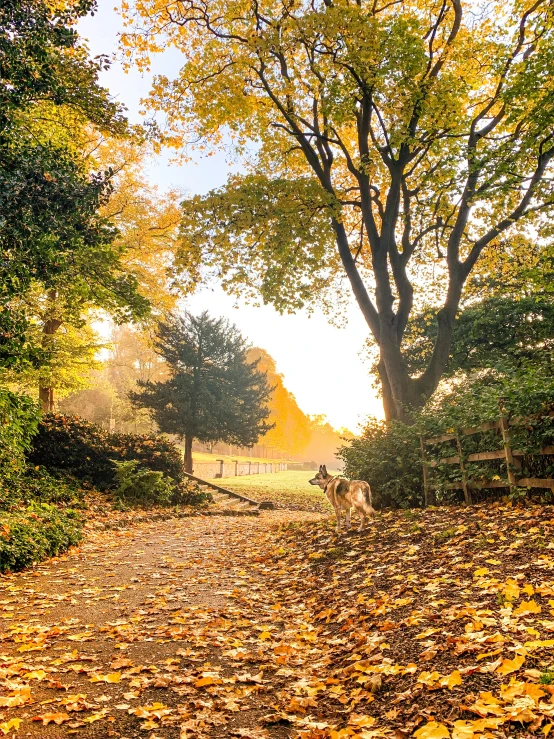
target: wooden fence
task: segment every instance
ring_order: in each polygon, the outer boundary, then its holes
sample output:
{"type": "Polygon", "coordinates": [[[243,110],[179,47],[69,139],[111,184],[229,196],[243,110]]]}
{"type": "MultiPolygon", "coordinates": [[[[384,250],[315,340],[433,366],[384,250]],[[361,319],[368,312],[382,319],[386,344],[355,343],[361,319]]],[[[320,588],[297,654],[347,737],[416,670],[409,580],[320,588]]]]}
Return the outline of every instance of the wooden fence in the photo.
{"type": "Polygon", "coordinates": [[[246,462],[232,461],[216,460],[213,462],[193,462],[193,470],[194,474],[204,479],[214,479],[232,477],[238,476],[274,473],[287,470],[287,463],[263,462],[256,462],[244,461],[246,462]]]}
{"type": "MultiPolygon", "coordinates": [[[[512,430],[518,426],[525,426],[536,419],[521,417],[508,418],[502,415],[498,420],[484,423],[477,426],[464,428],[431,438],[421,437],[421,449],[425,498],[425,505],[431,504],[436,500],[431,471],[441,465],[459,465],[461,481],[443,483],[438,486],[444,489],[458,489],[463,491],[464,501],[468,505],[473,503],[472,491],[491,488],[507,488],[512,491],[523,487],[549,489],[554,490],[554,478],[521,477],[522,457],[554,456],[554,445],[545,446],[535,452],[524,451],[512,448],[511,442],[512,430]],[[502,448],[468,454],[463,453],[463,438],[495,430],[500,432],[502,448]],[[497,475],[490,479],[472,479],[467,469],[467,463],[488,461],[499,460],[504,461],[506,469],[504,479],[497,475]],[[441,444],[454,441],[456,454],[434,460],[430,459],[429,446],[441,444]]],[[[553,417],[554,412],[549,412],[548,416],[553,417]]]]}

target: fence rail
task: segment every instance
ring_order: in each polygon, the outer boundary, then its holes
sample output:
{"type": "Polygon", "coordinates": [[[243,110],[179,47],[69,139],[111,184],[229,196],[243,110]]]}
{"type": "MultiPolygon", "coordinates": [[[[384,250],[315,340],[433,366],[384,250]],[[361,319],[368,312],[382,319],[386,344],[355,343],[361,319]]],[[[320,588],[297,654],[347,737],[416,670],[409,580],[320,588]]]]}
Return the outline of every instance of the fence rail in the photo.
{"type": "MultiPolygon", "coordinates": [[[[521,477],[522,466],[521,459],[528,456],[554,456],[554,445],[548,445],[531,454],[522,450],[513,449],[511,445],[511,429],[517,426],[524,426],[535,420],[527,417],[509,418],[502,416],[497,420],[428,438],[420,437],[422,460],[425,502],[426,506],[434,502],[434,492],[430,471],[442,465],[456,465],[460,467],[461,480],[442,484],[442,488],[452,490],[458,489],[463,491],[465,504],[473,504],[472,490],[507,488],[514,490],[519,487],[530,487],[554,490],[554,478],[521,477]],[[489,451],[483,451],[464,455],[463,451],[462,438],[494,430],[500,431],[503,448],[489,451]],[[506,478],[502,479],[471,479],[467,471],[466,463],[487,461],[504,460],[506,465],[506,478]],[[455,440],[457,453],[434,460],[429,459],[429,447],[455,440]]],[[[554,412],[549,412],[546,416],[554,417],[554,412]]]]}
{"type": "Polygon", "coordinates": [[[287,463],[265,462],[241,462],[237,460],[228,462],[221,460],[216,460],[213,462],[193,462],[193,473],[204,479],[215,479],[251,475],[275,473],[288,470],[287,463]]]}

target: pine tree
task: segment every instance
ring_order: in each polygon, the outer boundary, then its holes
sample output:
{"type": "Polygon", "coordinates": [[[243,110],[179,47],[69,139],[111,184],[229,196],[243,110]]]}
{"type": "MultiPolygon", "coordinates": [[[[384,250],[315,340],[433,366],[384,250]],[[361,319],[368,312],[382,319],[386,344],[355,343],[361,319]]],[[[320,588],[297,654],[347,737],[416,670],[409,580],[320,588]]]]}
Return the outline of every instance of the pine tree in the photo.
{"type": "Polygon", "coordinates": [[[223,318],[215,319],[205,312],[196,317],[187,312],[181,315],[174,315],[158,326],[156,348],[173,373],[169,379],[161,382],[139,382],[140,391],[129,394],[132,400],[138,406],[150,409],[153,417],[162,432],[174,434],[185,440],[185,470],[192,473],[192,445],[194,438],[204,443],[221,441],[242,446],[251,446],[273,426],[266,421],[270,413],[267,403],[273,389],[269,385],[266,374],[257,369],[258,362],[249,362],[246,355],[249,346],[236,327],[223,318]]]}

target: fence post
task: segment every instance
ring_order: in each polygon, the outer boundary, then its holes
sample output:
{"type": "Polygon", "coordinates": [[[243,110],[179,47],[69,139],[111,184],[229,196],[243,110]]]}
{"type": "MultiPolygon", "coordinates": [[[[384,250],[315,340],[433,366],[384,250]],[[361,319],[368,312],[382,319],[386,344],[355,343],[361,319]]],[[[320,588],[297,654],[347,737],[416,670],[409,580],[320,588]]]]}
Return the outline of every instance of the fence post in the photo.
{"type": "Polygon", "coordinates": [[[420,437],[420,442],[422,461],[423,474],[424,496],[424,506],[427,507],[430,505],[429,474],[429,473],[426,455],[425,446],[425,441],[424,437],[420,437]]]}
{"type": "Polygon", "coordinates": [[[501,414],[499,421],[504,447],[507,470],[508,481],[510,486],[510,492],[513,492],[517,486],[517,478],[514,469],[520,466],[520,463],[514,459],[510,439],[509,423],[507,417],[501,414]]]}
{"type": "Polygon", "coordinates": [[[463,452],[460,437],[458,432],[456,432],[456,439],[458,451],[459,458],[460,462],[459,463],[462,476],[462,480],[463,488],[464,498],[466,505],[472,505],[472,499],[471,492],[469,487],[465,465],[463,457],[463,452]]]}

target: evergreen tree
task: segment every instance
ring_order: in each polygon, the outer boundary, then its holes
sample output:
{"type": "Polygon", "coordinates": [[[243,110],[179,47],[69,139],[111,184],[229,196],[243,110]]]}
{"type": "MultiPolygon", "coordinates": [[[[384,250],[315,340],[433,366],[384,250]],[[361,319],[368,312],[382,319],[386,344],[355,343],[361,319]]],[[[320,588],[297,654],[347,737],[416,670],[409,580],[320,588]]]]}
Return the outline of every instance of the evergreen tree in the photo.
{"type": "Polygon", "coordinates": [[[160,382],[139,381],[139,391],[130,393],[131,400],[139,406],[150,409],[153,417],[162,432],[174,434],[185,440],[185,470],[192,473],[192,444],[194,439],[204,442],[221,441],[242,446],[251,446],[273,426],[266,421],[270,413],[267,403],[272,391],[266,374],[257,369],[258,362],[249,362],[246,354],[248,347],[238,329],[223,318],[214,319],[206,311],[197,317],[187,312],[182,315],[175,315],[158,327],[156,349],[171,369],[172,375],[168,380],[160,382]]]}

